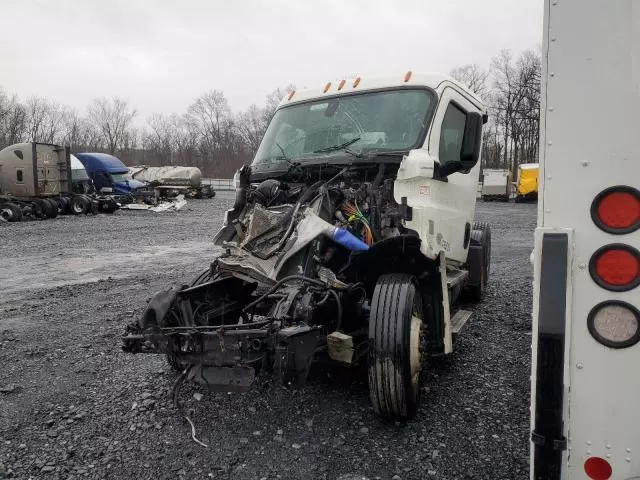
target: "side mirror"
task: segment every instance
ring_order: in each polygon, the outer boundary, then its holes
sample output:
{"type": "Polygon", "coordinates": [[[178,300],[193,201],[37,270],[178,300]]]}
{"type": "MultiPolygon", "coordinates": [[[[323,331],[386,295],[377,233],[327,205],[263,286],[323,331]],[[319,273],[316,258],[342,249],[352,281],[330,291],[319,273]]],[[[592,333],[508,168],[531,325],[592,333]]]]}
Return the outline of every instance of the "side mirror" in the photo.
{"type": "Polygon", "coordinates": [[[480,113],[474,112],[469,112],[467,115],[460,156],[460,162],[463,170],[469,170],[475,166],[480,156],[482,133],[483,117],[480,113]]]}

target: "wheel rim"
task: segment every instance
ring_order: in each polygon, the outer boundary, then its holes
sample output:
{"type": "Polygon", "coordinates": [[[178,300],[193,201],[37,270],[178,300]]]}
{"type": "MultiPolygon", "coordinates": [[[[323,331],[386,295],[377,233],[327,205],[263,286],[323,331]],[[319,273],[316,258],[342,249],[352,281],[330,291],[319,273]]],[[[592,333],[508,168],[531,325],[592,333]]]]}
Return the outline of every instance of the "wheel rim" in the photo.
{"type": "Polygon", "coordinates": [[[411,318],[410,343],[410,357],[411,379],[412,384],[415,389],[419,388],[422,359],[421,350],[422,327],[423,327],[422,319],[414,312],[411,318]]]}
{"type": "Polygon", "coordinates": [[[8,220],[12,218],[13,217],[13,213],[11,209],[7,208],[4,208],[0,210],[0,216],[5,219],[8,220]]]}
{"type": "Polygon", "coordinates": [[[72,209],[74,213],[82,213],[83,209],[81,205],[77,203],[75,203],[72,205],[72,209]]]}

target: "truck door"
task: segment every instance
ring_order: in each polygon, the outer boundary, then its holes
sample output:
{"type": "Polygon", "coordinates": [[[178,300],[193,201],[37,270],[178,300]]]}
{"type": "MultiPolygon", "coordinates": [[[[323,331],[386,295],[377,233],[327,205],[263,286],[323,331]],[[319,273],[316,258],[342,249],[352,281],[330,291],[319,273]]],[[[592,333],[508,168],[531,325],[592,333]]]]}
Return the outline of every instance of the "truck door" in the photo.
{"type": "MultiPolygon", "coordinates": [[[[407,196],[407,204],[412,207],[413,220],[406,223],[409,228],[416,230],[423,240],[422,250],[429,258],[435,258],[440,251],[444,251],[447,258],[462,263],[466,262],[468,247],[468,232],[473,222],[480,165],[480,159],[468,173],[454,173],[442,180],[437,180],[427,176],[413,178],[408,186],[396,181],[396,190],[407,196]]],[[[441,164],[460,159],[460,155],[467,116],[471,112],[479,112],[479,108],[452,87],[445,87],[441,94],[439,103],[427,142],[429,156],[441,164]]]]}

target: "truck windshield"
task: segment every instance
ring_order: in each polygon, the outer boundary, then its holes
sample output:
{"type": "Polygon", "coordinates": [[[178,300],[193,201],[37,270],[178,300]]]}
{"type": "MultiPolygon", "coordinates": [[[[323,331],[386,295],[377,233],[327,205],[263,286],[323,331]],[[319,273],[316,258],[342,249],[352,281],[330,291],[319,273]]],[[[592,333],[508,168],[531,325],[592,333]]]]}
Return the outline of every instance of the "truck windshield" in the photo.
{"type": "Polygon", "coordinates": [[[113,181],[114,182],[123,182],[130,181],[133,179],[130,173],[126,172],[128,173],[112,173],[110,174],[113,181]]]}
{"type": "Polygon", "coordinates": [[[369,92],[307,102],[282,108],[277,111],[271,121],[252,164],[261,171],[287,169],[287,163],[313,161],[317,157],[340,154],[346,149],[359,154],[363,153],[406,150],[418,147],[418,143],[423,139],[435,105],[434,94],[427,89],[399,89],[385,91],[369,92]]]}

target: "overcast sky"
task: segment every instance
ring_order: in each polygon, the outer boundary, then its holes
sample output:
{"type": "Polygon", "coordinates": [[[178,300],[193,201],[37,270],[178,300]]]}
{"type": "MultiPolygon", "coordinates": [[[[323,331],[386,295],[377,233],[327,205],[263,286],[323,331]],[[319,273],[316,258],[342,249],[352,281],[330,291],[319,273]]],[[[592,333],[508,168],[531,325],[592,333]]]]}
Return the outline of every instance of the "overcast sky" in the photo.
{"type": "Polygon", "coordinates": [[[0,0],[0,86],[24,99],[34,94],[76,107],[81,111],[95,97],[116,95],[126,98],[139,109],[139,122],[155,111],[182,113],[198,95],[212,89],[223,90],[235,110],[243,109],[252,103],[263,104],[265,95],[277,87],[293,83],[299,87],[320,85],[329,80],[355,74],[367,75],[402,72],[407,70],[447,72],[453,67],[468,63],[489,64],[491,58],[505,47],[517,51],[541,45],[543,0],[165,0],[0,0]]]}

